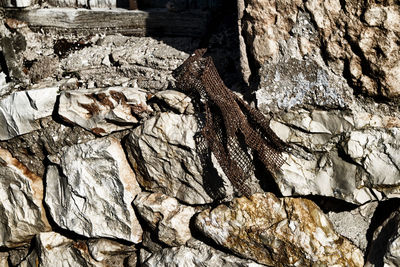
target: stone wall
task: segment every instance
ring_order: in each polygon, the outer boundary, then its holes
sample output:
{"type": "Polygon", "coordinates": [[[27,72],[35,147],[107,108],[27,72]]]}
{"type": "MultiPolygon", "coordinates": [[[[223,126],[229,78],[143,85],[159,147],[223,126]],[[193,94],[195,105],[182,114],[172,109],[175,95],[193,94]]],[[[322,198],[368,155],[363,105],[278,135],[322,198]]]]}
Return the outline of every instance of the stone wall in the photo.
{"type": "Polygon", "coordinates": [[[186,7],[146,11],[141,10],[53,8],[46,3],[4,3],[1,10],[0,135],[0,266],[363,266],[397,266],[399,262],[400,129],[399,92],[400,3],[393,1],[239,1],[205,1],[201,11],[189,1],[171,1],[186,7]],[[207,47],[224,81],[240,97],[271,118],[270,127],[291,148],[283,154],[285,162],[279,171],[268,172],[253,154],[254,174],[247,182],[254,193],[251,197],[240,196],[223,171],[215,157],[211,155],[206,166],[197,146],[203,113],[194,93],[184,93],[174,85],[173,71],[198,47],[207,47]],[[32,6],[27,9],[15,9],[25,5],[32,6]]]}

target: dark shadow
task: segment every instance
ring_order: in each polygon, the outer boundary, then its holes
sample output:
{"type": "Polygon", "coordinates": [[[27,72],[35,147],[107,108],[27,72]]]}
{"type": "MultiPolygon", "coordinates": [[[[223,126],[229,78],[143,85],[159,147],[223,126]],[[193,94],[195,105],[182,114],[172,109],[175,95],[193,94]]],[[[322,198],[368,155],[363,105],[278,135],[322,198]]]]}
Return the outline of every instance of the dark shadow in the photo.
{"type": "Polygon", "coordinates": [[[386,223],[385,227],[381,229],[381,230],[374,243],[372,243],[373,235],[377,228],[383,224],[389,217],[393,212],[399,210],[400,204],[400,198],[395,198],[385,201],[379,202],[377,207],[374,213],[368,230],[366,235],[368,243],[365,254],[365,260],[369,260],[373,266],[383,266],[383,257],[386,251],[387,246],[390,238],[397,231],[398,227],[398,221],[392,219],[386,223]]]}
{"type": "Polygon", "coordinates": [[[1,70],[6,76],[6,81],[7,83],[11,81],[10,74],[8,69],[6,60],[3,53],[4,52],[0,52],[0,62],[1,70]]]}
{"type": "Polygon", "coordinates": [[[278,197],[282,197],[283,196],[279,188],[278,184],[277,184],[273,175],[270,171],[269,172],[263,163],[262,163],[260,159],[256,156],[254,160],[254,165],[255,169],[254,172],[255,176],[259,181],[260,187],[266,192],[270,192],[274,194],[278,197]]]}
{"type": "Polygon", "coordinates": [[[117,0],[116,3],[117,8],[120,8],[129,9],[129,0],[117,0]]]}
{"type": "Polygon", "coordinates": [[[319,207],[324,213],[333,212],[337,213],[341,212],[350,211],[357,208],[359,206],[358,205],[339,199],[332,197],[323,196],[317,195],[308,195],[304,196],[300,196],[300,198],[303,198],[308,199],[312,201],[319,206],[319,207]]]}

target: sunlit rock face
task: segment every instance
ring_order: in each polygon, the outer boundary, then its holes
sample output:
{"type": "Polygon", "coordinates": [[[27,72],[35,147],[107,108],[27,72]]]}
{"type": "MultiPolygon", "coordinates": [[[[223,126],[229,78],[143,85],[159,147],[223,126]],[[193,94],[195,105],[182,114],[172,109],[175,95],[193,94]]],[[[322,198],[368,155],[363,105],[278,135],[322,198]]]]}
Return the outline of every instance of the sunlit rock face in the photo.
{"type": "Polygon", "coordinates": [[[192,238],[191,231],[189,227],[190,221],[196,211],[195,208],[179,204],[176,199],[160,193],[151,193],[143,192],[138,194],[134,201],[134,204],[139,212],[140,216],[148,223],[151,228],[158,232],[158,239],[168,245],[173,246],[185,245],[188,240],[192,238]]]}
{"type": "Polygon", "coordinates": [[[0,266],[97,266],[101,267],[166,266],[400,266],[399,237],[400,156],[399,61],[399,4],[395,1],[299,1],[263,0],[213,1],[166,0],[138,1],[140,10],[128,10],[128,0],[47,0],[3,0],[0,14],[0,266]],[[239,96],[270,118],[270,128],[290,146],[282,153],[285,162],[279,170],[269,173],[252,153],[255,174],[244,182],[256,193],[246,199],[236,192],[212,153],[208,153],[199,137],[205,117],[205,105],[193,89],[182,93],[172,74],[198,47],[206,47],[224,83],[239,96]],[[201,34],[208,20],[209,24],[206,34],[201,34]],[[142,10],[155,6],[158,10],[142,10]]]}
{"type": "Polygon", "coordinates": [[[60,227],[88,237],[102,237],[117,238],[136,243],[141,241],[142,230],[131,204],[135,196],[141,191],[136,181],[135,176],[128,163],[119,141],[112,138],[103,138],[64,148],[59,154],[50,158],[55,164],[48,167],[46,178],[46,195],[45,200],[54,221],[60,227]]]}
{"type": "Polygon", "coordinates": [[[44,88],[15,92],[0,99],[0,140],[8,140],[16,136],[31,132],[40,128],[39,119],[52,115],[53,110],[58,92],[58,87],[51,87],[47,88],[44,88]]]}
{"type": "Polygon", "coordinates": [[[232,196],[233,192],[233,188],[227,178],[219,177],[218,169],[220,169],[217,163],[215,165],[217,169],[212,176],[206,177],[202,174],[204,174],[203,164],[197,151],[196,146],[195,135],[198,131],[198,126],[196,117],[192,115],[187,115],[175,114],[171,112],[163,112],[145,121],[141,126],[134,129],[127,139],[126,146],[128,151],[129,159],[137,174],[139,183],[148,190],[169,195],[189,204],[200,204],[211,203],[213,200],[213,192],[220,190],[225,192],[228,197],[232,196]]]}
{"type": "Polygon", "coordinates": [[[309,200],[298,198],[285,198],[279,199],[270,193],[265,194],[255,194],[249,199],[245,197],[235,199],[229,206],[221,205],[211,210],[206,210],[197,215],[195,223],[197,229],[220,245],[245,258],[251,259],[263,264],[272,265],[279,263],[285,265],[304,265],[319,264],[349,266],[363,266],[363,253],[349,241],[336,233],[329,220],[317,206],[309,200]]]}
{"type": "Polygon", "coordinates": [[[113,132],[131,128],[152,112],[152,108],[146,104],[146,92],[138,88],[114,87],[103,89],[93,89],[74,91],[65,91],[61,93],[59,103],[58,114],[68,122],[76,124],[95,134],[103,136],[113,132]]]}
{"type": "Polygon", "coordinates": [[[17,247],[29,243],[33,236],[41,232],[50,231],[50,226],[47,219],[43,205],[43,182],[42,178],[34,174],[16,159],[5,149],[0,149],[0,194],[1,198],[0,207],[0,217],[2,218],[0,222],[0,246],[11,247],[17,247]]]}

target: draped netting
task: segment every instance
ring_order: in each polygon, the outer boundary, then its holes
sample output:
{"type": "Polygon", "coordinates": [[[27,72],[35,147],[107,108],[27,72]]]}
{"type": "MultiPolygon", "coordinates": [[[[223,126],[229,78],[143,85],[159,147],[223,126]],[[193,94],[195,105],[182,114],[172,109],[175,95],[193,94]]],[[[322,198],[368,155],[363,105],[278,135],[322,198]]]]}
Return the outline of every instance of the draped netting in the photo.
{"type": "Polygon", "coordinates": [[[195,91],[199,97],[205,113],[204,123],[200,126],[200,140],[198,140],[198,148],[203,151],[207,149],[212,152],[226,175],[238,192],[248,197],[251,193],[245,182],[254,172],[253,155],[254,153],[271,173],[280,169],[284,162],[281,154],[288,146],[269,128],[269,120],[258,110],[250,106],[243,100],[229,89],[226,86],[219,75],[211,57],[203,57],[207,49],[198,49],[179,67],[175,73],[177,87],[189,93],[195,91]]]}

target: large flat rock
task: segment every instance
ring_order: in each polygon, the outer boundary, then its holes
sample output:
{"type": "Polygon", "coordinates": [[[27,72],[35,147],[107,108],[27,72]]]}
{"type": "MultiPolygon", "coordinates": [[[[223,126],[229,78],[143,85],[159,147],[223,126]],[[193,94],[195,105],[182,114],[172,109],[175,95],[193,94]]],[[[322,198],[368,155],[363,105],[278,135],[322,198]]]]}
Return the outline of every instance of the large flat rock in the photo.
{"type": "Polygon", "coordinates": [[[88,237],[105,237],[121,239],[135,243],[140,243],[142,234],[142,230],[131,204],[134,198],[140,191],[135,176],[126,160],[124,152],[118,140],[111,138],[103,138],[67,147],[51,159],[56,165],[49,165],[46,177],[47,182],[45,202],[49,208],[50,214],[57,225],[63,228],[88,237]]]}

